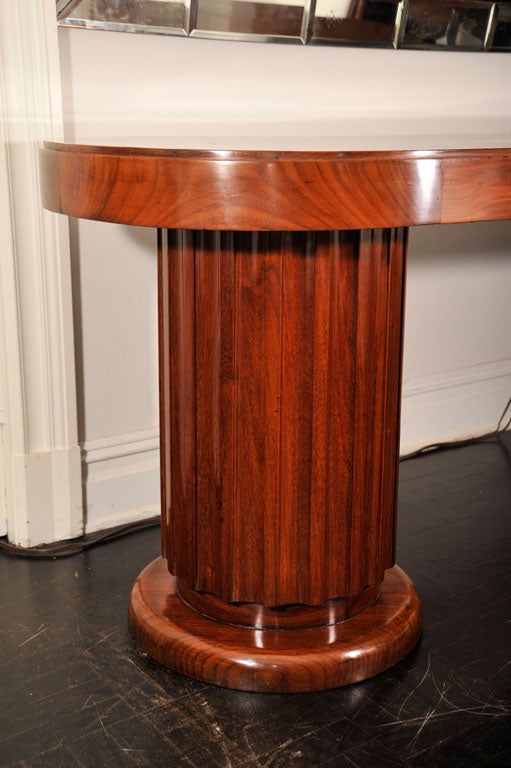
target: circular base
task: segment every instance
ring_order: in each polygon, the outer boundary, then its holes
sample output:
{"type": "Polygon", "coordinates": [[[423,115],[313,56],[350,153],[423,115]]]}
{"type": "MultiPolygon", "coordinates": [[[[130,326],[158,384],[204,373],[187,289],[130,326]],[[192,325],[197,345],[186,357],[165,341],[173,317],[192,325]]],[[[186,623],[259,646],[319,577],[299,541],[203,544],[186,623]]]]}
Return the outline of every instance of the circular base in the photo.
{"type": "Polygon", "coordinates": [[[137,642],[152,658],[182,674],[206,682],[238,690],[268,692],[302,692],[328,689],[360,681],[375,675],[394,665],[413,649],[420,634],[422,615],[421,602],[415,587],[403,571],[396,566],[388,570],[377,601],[371,606],[351,619],[331,626],[308,629],[262,630],[225,624],[201,615],[182,602],[175,590],[175,580],[168,572],[166,559],[158,558],[145,568],[134,585],[130,597],[130,628],[137,642]]]}

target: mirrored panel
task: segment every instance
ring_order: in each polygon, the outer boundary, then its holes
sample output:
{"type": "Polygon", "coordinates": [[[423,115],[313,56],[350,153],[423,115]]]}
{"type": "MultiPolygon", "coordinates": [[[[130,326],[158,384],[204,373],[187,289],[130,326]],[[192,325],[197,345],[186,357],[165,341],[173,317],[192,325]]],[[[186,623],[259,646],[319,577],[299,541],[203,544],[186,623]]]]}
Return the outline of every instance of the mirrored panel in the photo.
{"type": "Polygon", "coordinates": [[[491,49],[497,51],[511,51],[511,2],[506,6],[502,3],[498,5],[495,22],[495,28],[491,45],[491,49]]]}
{"type": "Polygon", "coordinates": [[[63,26],[74,26],[88,28],[110,29],[116,31],[132,31],[159,32],[171,34],[187,34],[189,19],[189,0],[71,0],[71,2],[63,2],[57,3],[57,8],[59,24],[63,26]]]}
{"type": "Polygon", "coordinates": [[[138,32],[151,32],[199,37],[268,42],[286,42],[300,44],[355,45],[415,49],[477,51],[511,51],[511,0],[350,0],[56,0],[59,25],[138,32]]]}
{"type": "Polygon", "coordinates": [[[476,2],[462,2],[455,0],[431,2],[427,0],[410,2],[402,42],[402,47],[439,48],[470,50],[483,50],[489,45],[489,36],[492,29],[492,20],[495,10],[495,5],[484,1],[476,2]]]}
{"type": "Polygon", "coordinates": [[[317,0],[314,19],[312,26],[312,42],[319,43],[336,43],[374,45],[391,47],[395,44],[399,28],[399,23],[404,4],[402,0],[317,0]]]}
{"type": "Polygon", "coordinates": [[[250,39],[283,39],[294,38],[297,43],[306,41],[309,12],[309,4],[299,0],[273,0],[269,2],[264,0],[197,0],[191,23],[192,35],[250,39]]]}

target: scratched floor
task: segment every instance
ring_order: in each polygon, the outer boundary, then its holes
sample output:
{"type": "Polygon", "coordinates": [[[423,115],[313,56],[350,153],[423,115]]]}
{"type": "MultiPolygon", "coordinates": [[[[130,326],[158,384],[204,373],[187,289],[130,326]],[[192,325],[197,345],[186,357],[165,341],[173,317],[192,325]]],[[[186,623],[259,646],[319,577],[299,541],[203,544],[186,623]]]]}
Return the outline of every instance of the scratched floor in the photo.
{"type": "Polygon", "coordinates": [[[416,459],[401,465],[399,562],[415,580],[424,598],[425,626],[420,645],[403,663],[374,679],[343,689],[304,695],[247,694],[206,686],[167,671],[143,655],[130,640],[126,624],[126,603],[130,585],[141,568],[159,552],[158,529],[141,532],[66,559],[37,562],[0,555],[0,767],[105,768],[112,766],[188,766],[192,768],[224,768],[228,766],[378,768],[388,766],[468,768],[511,766],[511,686],[509,600],[511,438],[505,448],[493,442],[416,459]]]}

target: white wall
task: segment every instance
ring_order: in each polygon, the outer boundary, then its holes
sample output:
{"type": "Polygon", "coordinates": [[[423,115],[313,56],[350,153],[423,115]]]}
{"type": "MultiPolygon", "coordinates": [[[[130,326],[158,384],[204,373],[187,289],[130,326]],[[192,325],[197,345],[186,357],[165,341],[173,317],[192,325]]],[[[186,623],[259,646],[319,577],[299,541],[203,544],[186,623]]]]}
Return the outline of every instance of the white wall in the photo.
{"type": "MultiPolygon", "coordinates": [[[[225,42],[61,29],[60,38],[66,132],[69,137],[160,135],[286,135],[490,133],[511,131],[510,57],[502,55],[307,47],[225,42]]],[[[158,507],[156,333],[154,232],[79,221],[72,229],[78,360],[81,411],[80,430],[87,460],[87,530],[156,511],[158,507]]],[[[432,441],[486,432],[494,426],[511,387],[511,259],[511,222],[416,229],[411,231],[405,351],[402,448],[404,452],[432,441]]]]}
{"type": "Polygon", "coordinates": [[[510,130],[509,55],[495,54],[406,51],[229,42],[84,30],[60,29],[60,39],[68,128],[70,132],[106,135],[155,133],[159,130],[176,134],[213,132],[222,135],[265,133],[272,135],[320,134],[440,133],[448,130],[463,132],[510,130]]]}
{"type": "Polygon", "coordinates": [[[460,225],[418,227],[410,229],[410,241],[406,307],[401,449],[402,454],[433,442],[483,434],[494,429],[511,392],[511,221],[460,225]]]}

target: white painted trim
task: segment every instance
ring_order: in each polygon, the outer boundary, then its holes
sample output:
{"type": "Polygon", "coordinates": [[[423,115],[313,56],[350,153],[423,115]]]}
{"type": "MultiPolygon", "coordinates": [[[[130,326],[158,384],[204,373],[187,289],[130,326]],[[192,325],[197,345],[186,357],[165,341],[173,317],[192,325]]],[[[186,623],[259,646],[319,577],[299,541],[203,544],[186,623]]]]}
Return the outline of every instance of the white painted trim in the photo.
{"type": "Polygon", "coordinates": [[[494,430],[511,391],[511,359],[508,358],[403,381],[401,440],[400,451],[402,455],[432,443],[480,436],[494,430]]]}
{"type": "Polygon", "coordinates": [[[87,533],[128,522],[158,515],[160,510],[159,438],[157,429],[153,428],[136,432],[102,438],[85,443],[82,450],[85,482],[84,494],[86,499],[86,525],[85,529],[87,533]]]}
{"type": "Polygon", "coordinates": [[[0,112],[3,180],[0,198],[0,222],[8,225],[0,256],[0,319],[1,353],[4,358],[5,422],[3,456],[9,539],[18,545],[29,546],[80,535],[83,530],[80,451],[77,441],[76,397],[68,225],[66,219],[42,211],[39,194],[38,145],[43,137],[63,135],[57,34],[54,0],[19,0],[15,3],[0,3],[0,112]]]}
{"type": "MultiPolygon", "coordinates": [[[[6,424],[6,405],[4,392],[4,388],[5,374],[3,361],[4,355],[0,352],[0,428],[6,424]]],[[[3,346],[0,341],[0,350],[2,350],[3,346]]]]}
{"type": "Polygon", "coordinates": [[[7,511],[6,486],[4,472],[5,474],[4,450],[3,446],[4,440],[4,434],[5,430],[2,428],[2,424],[0,422],[0,536],[2,537],[7,535],[7,511]]]}
{"type": "Polygon", "coordinates": [[[147,429],[121,435],[117,435],[105,437],[90,441],[85,442],[83,446],[83,456],[86,464],[90,464],[103,461],[146,452],[159,450],[159,431],[157,427],[147,429]]]}
{"type": "Polygon", "coordinates": [[[508,378],[511,374],[511,358],[469,366],[461,369],[450,370],[412,379],[405,379],[403,385],[403,397],[408,398],[429,393],[490,381],[508,378]]]}
{"type": "MultiPolygon", "coordinates": [[[[3,90],[2,59],[0,54],[0,231],[2,235],[2,245],[0,249],[0,304],[4,302],[5,285],[4,287],[5,273],[3,266],[3,259],[11,256],[13,247],[11,219],[9,181],[7,155],[6,116],[2,111],[2,106],[5,102],[3,90]]],[[[7,362],[5,344],[4,321],[4,314],[0,305],[0,536],[7,536],[7,496],[8,480],[6,476],[7,472],[7,451],[8,445],[6,425],[7,419],[6,385],[7,375],[7,362]]]]}

